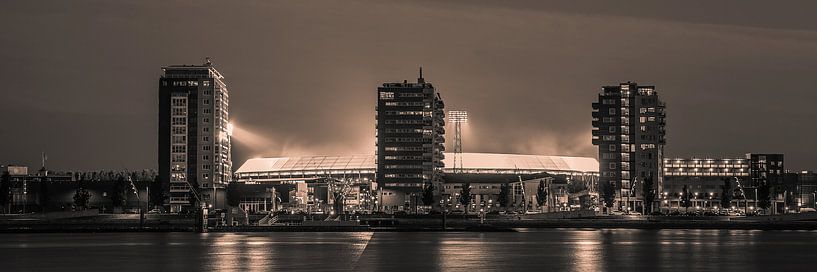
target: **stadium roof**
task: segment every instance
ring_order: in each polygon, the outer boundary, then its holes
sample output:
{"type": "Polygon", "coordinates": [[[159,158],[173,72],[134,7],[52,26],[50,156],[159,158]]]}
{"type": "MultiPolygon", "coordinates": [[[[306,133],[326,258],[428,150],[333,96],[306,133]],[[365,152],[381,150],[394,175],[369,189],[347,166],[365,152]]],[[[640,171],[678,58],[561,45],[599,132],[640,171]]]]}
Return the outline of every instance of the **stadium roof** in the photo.
{"type": "MultiPolygon", "coordinates": [[[[598,172],[598,162],[595,158],[555,156],[508,154],[482,153],[462,153],[458,160],[462,159],[461,168],[467,170],[523,170],[565,172],[598,172]]],[[[376,167],[374,155],[353,155],[349,156],[308,156],[294,157],[260,158],[249,159],[237,170],[236,174],[264,172],[281,172],[327,170],[363,170],[374,171],[376,167]]],[[[448,153],[444,161],[447,171],[454,168],[454,154],[448,153]]]]}

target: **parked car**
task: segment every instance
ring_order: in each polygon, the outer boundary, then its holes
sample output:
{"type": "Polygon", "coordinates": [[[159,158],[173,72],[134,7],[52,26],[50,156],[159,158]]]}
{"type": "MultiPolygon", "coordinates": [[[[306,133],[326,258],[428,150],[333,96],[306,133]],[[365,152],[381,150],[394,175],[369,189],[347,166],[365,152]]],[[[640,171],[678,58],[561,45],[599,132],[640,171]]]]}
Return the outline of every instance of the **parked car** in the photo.
{"type": "Polygon", "coordinates": [[[800,213],[811,212],[817,212],[814,208],[809,208],[805,207],[807,208],[800,208],[799,211],[800,213]]]}

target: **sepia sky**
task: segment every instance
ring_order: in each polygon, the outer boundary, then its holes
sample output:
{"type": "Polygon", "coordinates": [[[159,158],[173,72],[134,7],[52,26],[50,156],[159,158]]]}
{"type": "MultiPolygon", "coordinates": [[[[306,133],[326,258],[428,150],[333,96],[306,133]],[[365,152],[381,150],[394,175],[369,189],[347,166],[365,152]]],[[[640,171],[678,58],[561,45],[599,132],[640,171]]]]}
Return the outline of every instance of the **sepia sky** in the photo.
{"type": "Polygon", "coordinates": [[[384,0],[292,1],[132,1],[20,1],[5,1],[0,9],[0,95],[0,163],[39,166],[41,151],[48,154],[50,169],[157,168],[158,79],[163,65],[202,63],[207,55],[225,76],[230,94],[231,118],[236,126],[233,151],[235,168],[252,156],[373,154],[376,88],[384,82],[416,79],[418,66],[423,65],[425,78],[438,88],[448,108],[469,110],[469,124],[465,127],[463,144],[465,152],[496,152],[597,157],[597,149],[591,145],[591,106],[601,86],[630,81],[655,86],[667,106],[667,157],[741,156],[749,152],[785,152],[787,168],[817,170],[817,2],[813,1],[654,1],[391,1],[384,0]]]}

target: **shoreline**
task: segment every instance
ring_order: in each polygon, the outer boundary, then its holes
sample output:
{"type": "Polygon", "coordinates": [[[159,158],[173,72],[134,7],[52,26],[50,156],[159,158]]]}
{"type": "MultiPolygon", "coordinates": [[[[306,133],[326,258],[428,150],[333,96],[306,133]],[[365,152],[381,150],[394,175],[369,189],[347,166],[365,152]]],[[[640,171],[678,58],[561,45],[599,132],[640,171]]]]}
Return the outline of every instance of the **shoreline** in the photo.
{"type": "MultiPolygon", "coordinates": [[[[644,219],[620,219],[598,218],[566,219],[489,219],[482,223],[478,220],[470,219],[447,219],[447,229],[442,230],[442,220],[435,218],[368,218],[360,221],[363,224],[349,224],[350,221],[340,222],[329,221],[325,224],[317,225],[305,225],[299,224],[264,226],[224,226],[208,228],[208,232],[444,232],[512,232],[518,229],[551,229],[566,228],[589,229],[712,229],[735,230],[817,230],[817,221],[785,221],[753,220],[722,220],[678,218],[644,219]],[[391,223],[385,226],[383,222],[391,223]]],[[[192,220],[172,220],[175,222],[149,220],[140,228],[139,220],[96,220],[92,217],[78,220],[16,221],[0,220],[0,233],[95,233],[118,232],[195,232],[192,220]]]]}

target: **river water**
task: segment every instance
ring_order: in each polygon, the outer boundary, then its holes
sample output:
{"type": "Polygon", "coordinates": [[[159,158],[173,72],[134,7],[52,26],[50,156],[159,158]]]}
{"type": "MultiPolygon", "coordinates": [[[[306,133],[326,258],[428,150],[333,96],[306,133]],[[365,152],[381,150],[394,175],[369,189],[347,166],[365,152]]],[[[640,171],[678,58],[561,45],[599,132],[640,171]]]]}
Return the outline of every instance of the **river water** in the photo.
{"type": "Polygon", "coordinates": [[[321,233],[299,232],[257,233],[156,233],[0,234],[0,271],[290,271],[294,270],[315,271],[520,271],[525,270],[560,271],[817,271],[817,231],[687,230],[640,230],[524,229],[519,232],[486,233],[470,232],[333,232],[321,233]]]}

